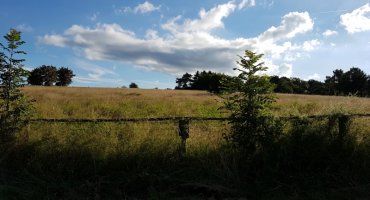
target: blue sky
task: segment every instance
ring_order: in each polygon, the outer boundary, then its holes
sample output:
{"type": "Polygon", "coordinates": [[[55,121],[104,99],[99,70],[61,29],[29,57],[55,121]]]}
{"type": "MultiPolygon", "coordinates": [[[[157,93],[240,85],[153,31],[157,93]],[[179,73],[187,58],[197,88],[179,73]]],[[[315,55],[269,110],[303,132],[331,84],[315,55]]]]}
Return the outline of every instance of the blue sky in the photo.
{"type": "Polygon", "coordinates": [[[63,66],[71,68],[76,75],[72,86],[109,87],[120,87],[134,82],[143,88],[174,88],[175,79],[186,72],[193,73],[198,70],[208,70],[232,74],[238,58],[246,49],[265,54],[264,61],[269,68],[267,73],[276,75],[298,77],[306,80],[311,78],[324,81],[326,75],[331,75],[333,70],[340,68],[347,71],[350,67],[359,67],[370,75],[370,2],[363,0],[239,0],[150,0],[146,1],[110,0],[3,0],[0,9],[0,32],[3,36],[11,27],[22,31],[23,40],[27,43],[22,47],[27,53],[25,67],[30,69],[43,65],[63,66]]]}

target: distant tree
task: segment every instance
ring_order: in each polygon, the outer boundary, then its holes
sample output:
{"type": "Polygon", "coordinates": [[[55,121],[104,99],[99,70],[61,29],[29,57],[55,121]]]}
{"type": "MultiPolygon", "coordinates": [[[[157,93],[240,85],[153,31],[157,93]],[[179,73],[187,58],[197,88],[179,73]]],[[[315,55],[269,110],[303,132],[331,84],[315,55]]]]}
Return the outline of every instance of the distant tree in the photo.
{"type": "Polygon", "coordinates": [[[343,77],[344,73],[343,70],[339,69],[337,69],[333,71],[333,75],[331,76],[326,76],[325,85],[326,83],[328,90],[329,88],[329,94],[334,95],[338,95],[343,94],[344,88],[345,87],[343,83],[343,77]]]}
{"type": "Polygon", "coordinates": [[[191,83],[190,88],[196,90],[206,90],[210,92],[217,93],[219,93],[221,90],[221,80],[227,77],[226,76],[226,75],[220,73],[216,73],[209,71],[208,72],[204,71],[200,72],[198,70],[191,81],[191,83]]]}
{"type": "Polygon", "coordinates": [[[328,91],[326,86],[325,83],[324,83],[316,80],[310,79],[312,80],[308,80],[308,94],[313,94],[324,95],[328,94],[328,91]]]}
{"type": "Polygon", "coordinates": [[[286,77],[280,77],[280,78],[277,76],[272,76],[270,80],[270,82],[275,84],[275,87],[274,92],[281,93],[292,93],[294,92],[293,87],[293,83],[292,85],[291,79],[290,79],[286,77]]]}
{"type": "Polygon", "coordinates": [[[226,75],[222,73],[217,73],[209,71],[203,71],[201,72],[197,71],[194,75],[187,73],[186,73],[181,77],[183,78],[177,78],[175,83],[179,84],[174,88],[177,89],[200,90],[205,90],[214,93],[218,93],[222,92],[225,88],[226,87],[230,88],[229,86],[234,83],[236,83],[240,84],[242,82],[237,77],[233,77],[226,75]]]}
{"type": "Polygon", "coordinates": [[[64,67],[62,67],[57,70],[57,80],[56,85],[59,86],[67,86],[71,84],[72,83],[72,79],[75,75],[71,69],[64,67]]]}
{"type": "Polygon", "coordinates": [[[21,38],[21,32],[14,29],[11,29],[4,37],[7,43],[5,45],[0,42],[0,46],[3,51],[0,52],[0,141],[2,142],[12,140],[17,132],[27,123],[32,107],[31,103],[27,100],[25,96],[19,89],[22,85],[23,87],[24,79],[27,73],[22,64],[26,60],[22,59],[16,58],[17,55],[26,53],[18,48],[25,43],[21,38]]]}
{"type": "Polygon", "coordinates": [[[366,94],[367,76],[362,70],[358,68],[353,67],[348,71],[343,74],[343,80],[342,78],[343,84],[343,91],[346,95],[351,94],[353,95],[356,94],[360,96],[364,96],[366,94]]]}
{"type": "Polygon", "coordinates": [[[329,94],[340,95],[350,95],[350,94],[354,95],[365,96],[367,93],[366,89],[368,80],[367,76],[361,69],[353,67],[348,71],[343,73],[343,70],[339,69],[334,70],[332,76],[327,76],[325,82],[326,85],[329,90],[329,94]]]}
{"type": "Polygon", "coordinates": [[[176,85],[175,89],[189,89],[191,88],[192,76],[191,74],[187,73],[185,73],[181,78],[177,78],[176,80],[177,86],[176,85]]]}
{"type": "Polygon", "coordinates": [[[133,82],[131,84],[130,82],[129,88],[139,88],[137,84],[133,82]]]}
{"type": "Polygon", "coordinates": [[[32,70],[29,74],[28,79],[28,83],[32,85],[43,85],[43,77],[42,70],[40,68],[36,68],[32,70]]]}
{"type": "Polygon", "coordinates": [[[301,79],[297,78],[291,78],[291,82],[293,87],[293,93],[298,94],[306,94],[308,90],[308,86],[307,82],[301,79]]]}
{"type": "Polygon", "coordinates": [[[28,80],[29,84],[34,85],[38,85],[51,86],[55,84],[57,82],[58,78],[58,72],[56,67],[52,66],[43,65],[39,67],[32,70],[28,78],[28,80]]]}

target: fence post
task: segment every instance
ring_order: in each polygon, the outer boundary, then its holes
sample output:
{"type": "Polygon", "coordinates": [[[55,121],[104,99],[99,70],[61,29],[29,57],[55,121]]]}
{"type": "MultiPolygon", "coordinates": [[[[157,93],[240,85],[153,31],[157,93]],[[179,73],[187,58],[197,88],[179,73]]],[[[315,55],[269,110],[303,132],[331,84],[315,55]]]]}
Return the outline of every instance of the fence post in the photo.
{"type": "Polygon", "coordinates": [[[339,134],[339,138],[341,141],[344,137],[344,136],[348,134],[349,128],[349,122],[350,116],[346,115],[342,115],[338,117],[338,124],[339,134]]]}
{"type": "Polygon", "coordinates": [[[181,137],[181,141],[180,152],[181,156],[184,156],[186,153],[186,141],[188,137],[189,139],[189,120],[187,119],[183,119],[179,120],[179,136],[181,137]]]}

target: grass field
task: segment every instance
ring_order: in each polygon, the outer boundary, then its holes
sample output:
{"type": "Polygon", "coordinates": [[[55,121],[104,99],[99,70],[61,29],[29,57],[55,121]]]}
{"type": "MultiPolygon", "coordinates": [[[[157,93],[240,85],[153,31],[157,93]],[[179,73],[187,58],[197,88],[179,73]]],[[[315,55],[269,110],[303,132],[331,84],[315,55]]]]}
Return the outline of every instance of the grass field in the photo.
{"type": "MultiPolygon", "coordinates": [[[[203,91],[169,90],[133,89],[93,88],[74,88],[52,87],[27,87],[23,89],[27,95],[36,101],[35,105],[37,113],[36,117],[43,118],[122,118],[159,117],[186,116],[216,117],[227,116],[227,111],[218,109],[223,106],[223,99],[216,95],[203,91]]],[[[302,115],[312,115],[329,114],[334,112],[355,113],[370,113],[370,101],[368,98],[348,97],[308,95],[282,94],[277,94],[278,99],[274,107],[275,114],[279,116],[302,115]]]]}
{"type": "MultiPolygon", "coordinates": [[[[250,199],[359,199],[370,196],[370,118],[352,119],[349,133],[341,144],[335,140],[336,128],[332,131],[327,131],[327,121],[307,121],[303,123],[289,123],[285,125],[286,133],[268,148],[249,158],[227,147],[224,135],[228,133],[229,127],[228,122],[190,122],[190,137],[187,142],[187,153],[185,157],[180,156],[179,148],[180,140],[177,131],[178,122],[96,123],[74,124],[32,122],[18,136],[18,143],[11,148],[2,147],[0,158],[0,199],[180,199],[235,198],[246,197],[250,199]]],[[[132,118],[186,116],[203,117],[224,117],[228,115],[228,111],[221,109],[224,101],[221,97],[202,91],[86,88],[37,87],[24,87],[24,92],[35,101],[35,118],[87,118],[91,119],[104,118],[132,118]]],[[[370,98],[293,95],[277,94],[278,99],[272,110],[276,116],[299,116],[341,113],[370,113],[370,98]]]]}

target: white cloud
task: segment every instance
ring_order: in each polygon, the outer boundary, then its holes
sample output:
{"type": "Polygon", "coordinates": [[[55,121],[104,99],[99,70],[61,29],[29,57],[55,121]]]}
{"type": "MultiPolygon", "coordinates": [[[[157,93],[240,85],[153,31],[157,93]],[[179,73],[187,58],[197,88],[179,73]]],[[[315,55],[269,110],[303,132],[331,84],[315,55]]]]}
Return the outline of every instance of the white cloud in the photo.
{"type": "Polygon", "coordinates": [[[120,79],[117,79],[118,74],[106,67],[102,67],[92,63],[82,60],[76,60],[74,63],[76,67],[83,70],[87,72],[87,76],[78,76],[73,79],[77,82],[84,83],[115,83],[124,82],[120,79]]]}
{"type": "Polygon", "coordinates": [[[267,63],[266,65],[270,67],[268,71],[267,70],[268,74],[272,74],[280,76],[291,77],[293,73],[293,65],[288,63],[283,63],[279,65],[275,65],[271,63],[267,63]]]}
{"type": "Polygon", "coordinates": [[[155,6],[149,2],[147,1],[146,1],[143,3],[138,5],[133,9],[134,13],[147,13],[155,11],[160,9],[161,6],[155,6]]]}
{"type": "Polygon", "coordinates": [[[310,79],[316,80],[320,80],[320,78],[321,78],[319,74],[315,73],[313,74],[309,76],[308,76],[306,80],[312,80],[310,79]]]}
{"type": "Polygon", "coordinates": [[[25,24],[21,24],[16,26],[16,30],[23,32],[29,32],[33,31],[33,28],[29,25],[25,24]]]}
{"type": "Polygon", "coordinates": [[[264,1],[260,1],[260,5],[261,5],[266,8],[271,8],[274,4],[274,0],[262,0],[264,1]]]}
{"type": "Polygon", "coordinates": [[[313,22],[308,13],[309,12],[290,12],[282,18],[282,22],[280,26],[277,27],[273,26],[266,31],[258,37],[262,41],[270,40],[275,41],[282,39],[291,38],[292,38],[298,34],[300,33],[304,33],[313,29],[314,22],[313,22]]]}
{"type": "Polygon", "coordinates": [[[313,22],[307,12],[291,12],[284,16],[279,26],[270,28],[256,37],[246,38],[225,39],[214,35],[213,31],[224,27],[223,20],[236,10],[240,2],[231,1],[224,4],[218,5],[208,10],[202,9],[199,13],[199,17],[195,19],[182,19],[182,15],[171,19],[161,25],[162,30],[147,29],[145,37],[139,37],[133,32],[125,29],[117,24],[99,24],[92,28],[74,25],[65,31],[63,35],[46,35],[39,40],[46,44],[63,47],[68,47],[80,49],[86,59],[93,60],[104,60],[115,61],[130,64],[148,70],[154,70],[179,75],[185,72],[196,71],[200,67],[206,70],[230,72],[235,65],[236,55],[241,54],[247,49],[265,54],[264,59],[266,66],[271,66],[269,72],[290,77],[293,67],[290,62],[300,57],[304,51],[313,51],[320,43],[317,39],[300,43],[289,41],[298,34],[303,34],[313,29],[313,22]]]}
{"type": "Polygon", "coordinates": [[[139,4],[134,8],[128,7],[124,7],[116,9],[115,8],[115,13],[118,14],[122,14],[122,13],[126,14],[129,13],[133,13],[137,14],[138,13],[143,14],[152,12],[157,11],[161,9],[161,5],[156,6],[151,3],[147,1],[143,2],[145,3],[139,4]]]}
{"type": "Polygon", "coordinates": [[[321,42],[316,39],[309,41],[305,41],[303,44],[303,50],[308,51],[312,51],[317,47],[322,44],[321,43],[321,42]]]}
{"type": "Polygon", "coordinates": [[[162,25],[162,28],[174,34],[185,32],[201,32],[203,31],[208,32],[218,28],[223,28],[224,24],[222,20],[230,15],[236,8],[236,4],[230,1],[229,3],[219,5],[207,11],[205,9],[201,9],[199,13],[199,19],[192,20],[186,19],[182,25],[177,23],[181,18],[181,16],[178,16],[172,19],[168,20],[168,22],[162,25]]]}
{"type": "Polygon", "coordinates": [[[240,0],[242,1],[238,4],[238,8],[239,10],[247,7],[251,7],[255,6],[256,2],[255,4],[255,0],[240,0]]]}
{"type": "Polygon", "coordinates": [[[341,19],[340,23],[344,26],[348,33],[352,34],[358,32],[369,31],[370,29],[370,16],[369,18],[370,10],[370,4],[368,3],[363,6],[359,8],[352,11],[352,12],[341,15],[340,18],[341,19]]]}
{"type": "Polygon", "coordinates": [[[40,37],[38,38],[39,42],[50,45],[53,45],[59,47],[66,47],[68,39],[60,35],[46,35],[42,37],[40,37]]]}
{"type": "Polygon", "coordinates": [[[325,31],[322,33],[323,36],[328,37],[335,35],[339,34],[338,33],[337,31],[329,30],[329,29],[325,31]]]}
{"type": "Polygon", "coordinates": [[[115,13],[117,14],[128,13],[133,12],[132,8],[128,7],[121,7],[123,8],[119,8],[115,9],[115,13]]]}

